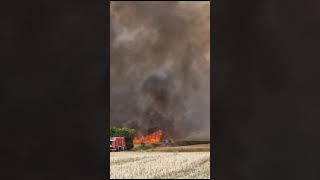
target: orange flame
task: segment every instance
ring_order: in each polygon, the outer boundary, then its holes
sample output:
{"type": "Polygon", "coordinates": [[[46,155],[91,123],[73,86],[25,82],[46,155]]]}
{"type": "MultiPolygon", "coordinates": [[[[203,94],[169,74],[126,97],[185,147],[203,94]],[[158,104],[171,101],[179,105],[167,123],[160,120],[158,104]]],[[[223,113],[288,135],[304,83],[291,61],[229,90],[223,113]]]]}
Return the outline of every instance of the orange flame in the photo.
{"type": "Polygon", "coordinates": [[[160,143],[163,137],[163,132],[162,130],[158,130],[146,136],[135,137],[133,141],[134,144],[138,144],[143,142],[144,143],[160,143]]]}

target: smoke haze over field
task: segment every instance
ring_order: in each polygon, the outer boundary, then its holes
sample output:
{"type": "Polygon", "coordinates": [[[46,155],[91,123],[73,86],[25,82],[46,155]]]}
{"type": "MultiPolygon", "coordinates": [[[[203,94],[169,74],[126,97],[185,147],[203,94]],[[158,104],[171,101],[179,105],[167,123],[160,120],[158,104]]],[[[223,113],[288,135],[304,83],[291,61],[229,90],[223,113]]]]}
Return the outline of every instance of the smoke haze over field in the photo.
{"type": "Polygon", "coordinates": [[[163,128],[166,133],[174,135],[177,139],[186,140],[209,140],[210,128],[210,32],[210,9],[209,2],[149,2],[145,1],[137,2],[111,2],[111,52],[110,67],[111,85],[110,120],[111,126],[127,127],[137,129],[139,135],[145,134],[157,128],[163,128]]]}

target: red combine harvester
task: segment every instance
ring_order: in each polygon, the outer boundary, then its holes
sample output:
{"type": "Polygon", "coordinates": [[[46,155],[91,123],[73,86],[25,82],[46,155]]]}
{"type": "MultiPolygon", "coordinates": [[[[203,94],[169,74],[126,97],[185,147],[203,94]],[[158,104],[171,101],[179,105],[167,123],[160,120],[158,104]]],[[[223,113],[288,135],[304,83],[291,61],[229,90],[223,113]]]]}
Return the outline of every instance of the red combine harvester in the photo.
{"type": "Polygon", "coordinates": [[[113,137],[111,138],[110,139],[110,145],[109,150],[112,151],[119,151],[117,152],[124,151],[126,149],[125,138],[123,137],[113,137]]]}

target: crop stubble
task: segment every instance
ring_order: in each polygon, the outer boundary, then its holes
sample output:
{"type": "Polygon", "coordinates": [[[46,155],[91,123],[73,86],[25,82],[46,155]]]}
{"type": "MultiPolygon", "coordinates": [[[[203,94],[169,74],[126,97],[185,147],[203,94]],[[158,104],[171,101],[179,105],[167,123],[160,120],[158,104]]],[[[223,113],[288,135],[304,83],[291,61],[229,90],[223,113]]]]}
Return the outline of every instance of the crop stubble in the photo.
{"type": "Polygon", "coordinates": [[[118,153],[117,152],[113,153],[110,153],[111,157],[110,162],[110,173],[111,179],[135,178],[157,178],[166,179],[170,178],[181,179],[207,179],[210,175],[210,152],[122,152],[118,153]]]}

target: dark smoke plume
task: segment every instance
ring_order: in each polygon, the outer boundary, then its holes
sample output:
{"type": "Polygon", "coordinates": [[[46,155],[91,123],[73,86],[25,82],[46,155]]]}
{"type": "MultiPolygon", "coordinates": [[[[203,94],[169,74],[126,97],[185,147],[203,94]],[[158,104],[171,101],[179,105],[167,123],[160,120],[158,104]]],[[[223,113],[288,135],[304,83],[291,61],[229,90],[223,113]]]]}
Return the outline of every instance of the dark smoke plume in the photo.
{"type": "Polygon", "coordinates": [[[178,139],[185,140],[209,140],[210,126],[210,65],[209,61],[210,29],[210,15],[209,2],[128,2],[111,2],[111,80],[111,108],[110,120],[111,126],[117,126],[135,128],[140,135],[148,133],[152,130],[160,128],[173,135],[178,139]]]}

